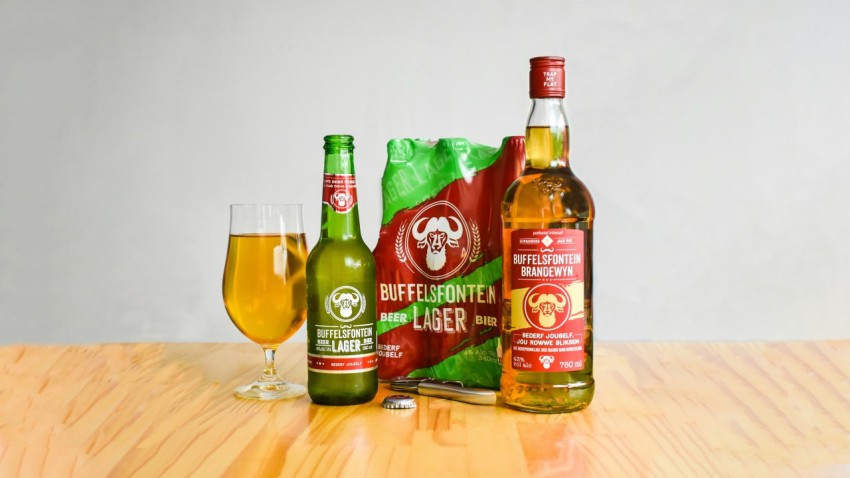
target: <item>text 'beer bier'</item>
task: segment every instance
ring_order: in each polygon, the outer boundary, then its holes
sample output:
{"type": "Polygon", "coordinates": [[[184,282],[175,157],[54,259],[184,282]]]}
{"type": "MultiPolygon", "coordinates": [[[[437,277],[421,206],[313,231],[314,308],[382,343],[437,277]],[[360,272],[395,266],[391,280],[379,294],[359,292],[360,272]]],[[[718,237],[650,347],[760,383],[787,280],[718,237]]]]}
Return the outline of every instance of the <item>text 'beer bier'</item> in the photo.
{"type": "Polygon", "coordinates": [[[325,136],[325,158],[320,241],[309,255],[306,266],[307,280],[308,392],[315,404],[342,405],[364,403],[373,399],[377,391],[377,371],[375,315],[375,261],[370,251],[361,238],[359,220],[359,211],[353,161],[353,137],[345,135],[325,136]]]}
{"type": "Polygon", "coordinates": [[[378,344],[379,378],[386,379],[402,375],[463,381],[466,386],[497,388],[499,384],[500,335],[502,275],[500,202],[507,187],[518,175],[524,161],[524,138],[509,137],[497,148],[475,144],[461,138],[443,139],[435,142],[398,138],[388,143],[388,160],[382,181],[383,205],[382,227],[374,254],[379,267],[377,274],[378,344]]]}

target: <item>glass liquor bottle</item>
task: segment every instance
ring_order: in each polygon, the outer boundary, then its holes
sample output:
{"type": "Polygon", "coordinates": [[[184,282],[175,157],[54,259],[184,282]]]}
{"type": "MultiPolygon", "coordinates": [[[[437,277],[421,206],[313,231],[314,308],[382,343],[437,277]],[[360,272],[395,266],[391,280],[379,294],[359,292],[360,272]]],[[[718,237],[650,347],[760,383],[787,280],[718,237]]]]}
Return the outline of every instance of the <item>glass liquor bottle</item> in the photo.
{"type": "Polygon", "coordinates": [[[564,59],[559,57],[537,57],[530,60],[530,94],[532,105],[526,129],[526,164],[523,173],[507,190],[502,205],[504,274],[501,393],[507,406],[528,412],[557,413],[579,410],[589,405],[594,393],[593,367],[592,252],[594,205],[589,191],[571,170],[569,159],[569,131],[563,101],[565,94],[564,59]]]}

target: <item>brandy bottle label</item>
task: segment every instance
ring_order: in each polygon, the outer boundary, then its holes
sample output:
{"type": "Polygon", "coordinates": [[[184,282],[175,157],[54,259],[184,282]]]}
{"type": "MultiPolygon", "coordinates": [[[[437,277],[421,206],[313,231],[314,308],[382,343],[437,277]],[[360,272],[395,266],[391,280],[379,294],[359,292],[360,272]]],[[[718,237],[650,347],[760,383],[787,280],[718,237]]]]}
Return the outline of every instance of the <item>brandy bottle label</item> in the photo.
{"type": "Polygon", "coordinates": [[[324,174],[323,203],[330,205],[337,213],[347,213],[356,205],[357,201],[355,178],[354,174],[328,174],[324,174]]]}
{"type": "Polygon", "coordinates": [[[506,259],[511,261],[511,357],[513,369],[519,371],[550,372],[565,372],[582,370],[584,366],[585,316],[584,302],[585,256],[585,234],[583,230],[567,229],[530,229],[511,231],[511,257],[506,259]]]}

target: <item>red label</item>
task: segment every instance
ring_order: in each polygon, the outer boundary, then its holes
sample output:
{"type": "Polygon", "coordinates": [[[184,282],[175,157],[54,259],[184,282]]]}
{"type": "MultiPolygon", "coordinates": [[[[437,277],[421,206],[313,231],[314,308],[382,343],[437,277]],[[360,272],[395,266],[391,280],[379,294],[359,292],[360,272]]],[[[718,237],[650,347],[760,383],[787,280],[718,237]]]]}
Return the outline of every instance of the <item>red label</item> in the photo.
{"type": "Polygon", "coordinates": [[[307,360],[308,366],[308,370],[316,372],[331,373],[349,373],[362,372],[376,369],[378,359],[375,353],[370,354],[347,356],[331,356],[308,354],[307,360]]]}
{"type": "Polygon", "coordinates": [[[354,174],[324,174],[323,203],[330,205],[337,213],[347,213],[356,205],[357,201],[355,178],[354,174]]]}
{"type": "Polygon", "coordinates": [[[571,229],[542,229],[538,230],[516,230],[511,233],[511,282],[512,365],[515,370],[549,372],[581,371],[584,367],[584,330],[585,326],[584,299],[585,238],[584,231],[571,229]]]}

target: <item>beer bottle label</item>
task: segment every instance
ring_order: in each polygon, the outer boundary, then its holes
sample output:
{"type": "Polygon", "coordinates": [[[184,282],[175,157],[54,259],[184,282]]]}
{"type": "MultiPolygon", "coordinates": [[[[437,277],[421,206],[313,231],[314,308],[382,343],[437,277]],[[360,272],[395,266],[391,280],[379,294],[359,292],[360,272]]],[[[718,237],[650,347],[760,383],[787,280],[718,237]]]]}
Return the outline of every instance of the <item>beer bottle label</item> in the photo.
{"type": "Polygon", "coordinates": [[[325,297],[323,304],[323,320],[308,329],[309,334],[308,369],[315,372],[336,373],[353,373],[377,369],[376,341],[374,323],[363,314],[367,308],[366,297],[359,289],[347,285],[338,287],[325,297]]]}
{"type": "Polygon", "coordinates": [[[511,281],[511,357],[513,369],[519,371],[548,372],[565,372],[582,370],[584,366],[585,316],[584,302],[585,278],[585,231],[572,229],[512,230],[510,241],[511,281]]]}
{"type": "Polygon", "coordinates": [[[332,174],[324,173],[323,203],[330,205],[337,213],[347,213],[357,204],[357,196],[355,180],[355,175],[351,174],[332,174]]]}

